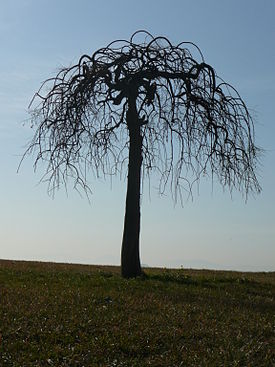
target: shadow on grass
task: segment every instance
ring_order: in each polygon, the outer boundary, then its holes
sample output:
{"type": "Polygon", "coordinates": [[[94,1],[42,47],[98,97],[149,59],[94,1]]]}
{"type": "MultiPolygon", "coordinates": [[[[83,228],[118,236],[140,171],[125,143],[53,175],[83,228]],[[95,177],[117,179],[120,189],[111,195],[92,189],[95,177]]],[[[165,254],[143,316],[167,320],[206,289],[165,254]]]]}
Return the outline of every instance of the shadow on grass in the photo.
{"type": "Polygon", "coordinates": [[[211,287],[216,287],[224,285],[251,284],[249,285],[256,283],[244,277],[224,277],[220,276],[214,277],[208,277],[204,276],[194,277],[184,274],[182,270],[177,271],[165,271],[160,274],[151,274],[147,275],[145,279],[149,279],[158,281],[166,283],[171,282],[179,284],[194,286],[211,287]]]}

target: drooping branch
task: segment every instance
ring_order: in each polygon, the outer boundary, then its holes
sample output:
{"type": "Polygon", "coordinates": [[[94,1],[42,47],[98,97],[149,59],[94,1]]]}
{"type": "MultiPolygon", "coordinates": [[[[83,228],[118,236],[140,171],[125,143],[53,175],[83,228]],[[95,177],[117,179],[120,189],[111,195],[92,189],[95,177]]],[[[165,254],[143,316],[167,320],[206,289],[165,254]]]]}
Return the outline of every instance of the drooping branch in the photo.
{"type": "Polygon", "coordinates": [[[246,196],[249,192],[258,192],[260,187],[255,174],[258,150],[254,143],[254,134],[253,121],[245,104],[235,89],[218,78],[213,68],[205,62],[199,49],[191,43],[184,42],[174,46],[166,37],[153,37],[147,32],[136,32],[129,41],[117,41],[95,52],[92,56],[86,55],[82,56],[76,65],[61,70],[56,77],[46,81],[32,102],[32,121],[38,128],[28,151],[38,151],[35,164],[42,160],[47,161],[48,167],[46,176],[49,181],[50,189],[54,189],[69,176],[75,177],[75,184],[87,188],[86,170],[89,166],[98,174],[115,174],[125,160],[128,147],[128,128],[126,122],[129,98],[134,89],[136,93],[136,103],[143,139],[143,171],[149,173],[155,169],[161,173],[160,187],[164,190],[169,181],[175,191],[180,189],[182,180],[187,179],[186,170],[190,171],[196,180],[204,173],[209,171],[216,176],[223,186],[240,189],[246,196]],[[134,40],[140,35],[144,36],[144,41],[140,43],[134,40]],[[200,56],[196,61],[188,47],[200,56]]]}

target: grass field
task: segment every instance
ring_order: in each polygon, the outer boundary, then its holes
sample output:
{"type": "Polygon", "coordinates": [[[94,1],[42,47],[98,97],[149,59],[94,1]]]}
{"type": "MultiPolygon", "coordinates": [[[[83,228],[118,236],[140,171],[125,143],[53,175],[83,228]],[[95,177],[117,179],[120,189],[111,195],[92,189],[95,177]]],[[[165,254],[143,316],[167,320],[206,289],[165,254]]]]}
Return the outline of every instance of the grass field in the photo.
{"type": "Polygon", "coordinates": [[[0,366],[59,366],[83,367],[92,366],[197,366],[275,366],[275,273],[245,273],[199,270],[186,270],[146,269],[147,277],[133,280],[121,279],[118,267],[108,267],[30,262],[21,262],[0,260],[0,366]]]}

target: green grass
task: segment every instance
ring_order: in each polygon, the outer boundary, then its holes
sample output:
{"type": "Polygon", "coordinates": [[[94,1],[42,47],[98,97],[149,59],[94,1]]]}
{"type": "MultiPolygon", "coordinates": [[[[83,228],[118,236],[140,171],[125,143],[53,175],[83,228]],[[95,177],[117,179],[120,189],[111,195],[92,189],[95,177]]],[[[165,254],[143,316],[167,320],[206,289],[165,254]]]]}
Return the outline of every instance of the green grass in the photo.
{"type": "Polygon", "coordinates": [[[16,366],[20,367],[41,366],[113,366],[197,366],[275,366],[275,321],[274,317],[275,303],[275,273],[245,273],[213,271],[146,269],[147,277],[133,280],[121,279],[117,267],[105,267],[29,262],[0,261],[0,366],[16,366]]]}

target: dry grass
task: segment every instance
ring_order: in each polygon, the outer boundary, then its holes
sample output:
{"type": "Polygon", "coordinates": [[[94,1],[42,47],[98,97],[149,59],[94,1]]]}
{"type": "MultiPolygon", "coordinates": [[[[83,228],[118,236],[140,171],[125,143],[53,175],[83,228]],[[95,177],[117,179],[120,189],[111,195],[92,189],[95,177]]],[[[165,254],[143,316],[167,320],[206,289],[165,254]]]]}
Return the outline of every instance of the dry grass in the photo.
{"type": "Polygon", "coordinates": [[[146,269],[147,278],[128,280],[120,278],[118,267],[91,266],[30,262],[0,261],[0,366],[16,366],[20,367],[43,366],[111,366],[197,366],[275,366],[275,321],[274,317],[275,303],[275,273],[242,273],[215,271],[146,269]]]}

